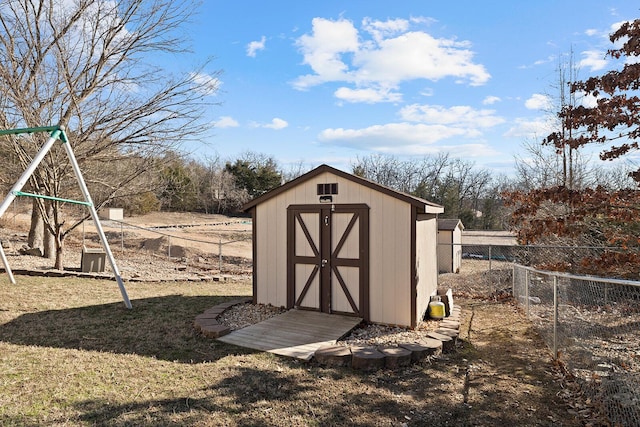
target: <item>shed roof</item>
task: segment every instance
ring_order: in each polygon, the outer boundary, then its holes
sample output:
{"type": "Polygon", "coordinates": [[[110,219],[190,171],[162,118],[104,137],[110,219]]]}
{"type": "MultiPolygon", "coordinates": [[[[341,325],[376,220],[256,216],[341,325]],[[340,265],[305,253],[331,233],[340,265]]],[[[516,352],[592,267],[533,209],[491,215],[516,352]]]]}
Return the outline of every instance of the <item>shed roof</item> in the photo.
{"type": "Polygon", "coordinates": [[[464,230],[464,226],[461,220],[459,219],[438,219],[438,230],[447,231],[451,231],[455,230],[455,228],[459,226],[462,230],[464,230]]]}
{"type": "Polygon", "coordinates": [[[323,173],[328,172],[348,180],[378,191],[387,195],[406,202],[418,208],[419,213],[429,213],[436,214],[444,212],[444,208],[440,205],[434,203],[421,198],[397,191],[364,178],[351,174],[345,172],[327,165],[323,164],[307,173],[272,190],[254,199],[243,206],[241,210],[246,211],[261,203],[298,185],[323,173]]]}

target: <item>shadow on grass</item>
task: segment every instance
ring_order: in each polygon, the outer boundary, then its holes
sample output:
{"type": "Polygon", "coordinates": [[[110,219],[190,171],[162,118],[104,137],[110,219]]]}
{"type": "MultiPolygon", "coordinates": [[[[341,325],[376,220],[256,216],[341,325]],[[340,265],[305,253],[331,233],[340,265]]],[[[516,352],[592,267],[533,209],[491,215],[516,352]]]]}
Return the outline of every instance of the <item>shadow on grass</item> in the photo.
{"type": "Polygon", "coordinates": [[[390,424],[415,410],[415,404],[407,400],[402,401],[394,398],[387,393],[362,395],[359,388],[360,376],[348,376],[338,385],[327,389],[318,384],[318,377],[304,369],[284,372],[246,367],[239,367],[205,388],[195,391],[194,396],[184,395],[169,399],[152,399],[119,405],[100,400],[90,400],[79,403],[76,408],[80,414],[78,421],[91,424],[120,426],[129,425],[229,425],[245,426],[330,425],[369,426],[379,424],[390,424]]]}
{"type": "Polygon", "coordinates": [[[140,355],[164,360],[194,363],[216,360],[229,354],[230,346],[202,336],[193,326],[195,316],[216,304],[242,297],[189,296],[171,295],[167,296],[135,300],[135,307],[132,311],[124,308],[121,302],[77,308],[45,311],[23,314],[11,321],[0,326],[0,341],[16,344],[140,355]]]}

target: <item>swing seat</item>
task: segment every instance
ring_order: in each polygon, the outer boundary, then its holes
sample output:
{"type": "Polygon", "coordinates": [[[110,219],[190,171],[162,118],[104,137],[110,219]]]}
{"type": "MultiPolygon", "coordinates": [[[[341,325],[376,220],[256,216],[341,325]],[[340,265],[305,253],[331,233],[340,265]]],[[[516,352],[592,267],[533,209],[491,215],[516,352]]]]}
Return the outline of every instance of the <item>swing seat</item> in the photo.
{"type": "Polygon", "coordinates": [[[105,251],[101,248],[88,248],[85,246],[83,246],[81,260],[81,272],[86,273],[95,272],[100,273],[104,272],[105,268],[105,263],[106,255],[105,251]]]}

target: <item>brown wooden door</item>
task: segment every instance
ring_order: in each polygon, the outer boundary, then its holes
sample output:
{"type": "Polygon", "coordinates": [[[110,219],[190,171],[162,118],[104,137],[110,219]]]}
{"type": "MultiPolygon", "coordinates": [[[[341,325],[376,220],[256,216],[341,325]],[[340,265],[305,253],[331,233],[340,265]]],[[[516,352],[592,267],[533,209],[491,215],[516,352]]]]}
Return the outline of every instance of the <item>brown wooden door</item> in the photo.
{"type": "Polygon", "coordinates": [[[363,317],[368,320],[369,241],[369,208],[365,205],[321,205],[303,206],[295,205],[288,208],[288,273],[287,277],[288,307],[314,310],[330,313],[341,313],[363,317]]]}

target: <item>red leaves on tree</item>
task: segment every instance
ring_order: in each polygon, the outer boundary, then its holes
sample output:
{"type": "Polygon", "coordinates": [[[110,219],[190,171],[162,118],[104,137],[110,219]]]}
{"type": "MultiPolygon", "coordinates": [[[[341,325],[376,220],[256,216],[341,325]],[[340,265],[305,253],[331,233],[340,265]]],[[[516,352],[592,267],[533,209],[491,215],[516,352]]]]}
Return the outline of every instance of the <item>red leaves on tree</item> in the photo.
{"type": "MultiPolygon", "coordinates": [[[[626,61],[621,70],[610,71],[603,75],[572,83],[570,87],[571,92],[594,96],[597,100],[597,106],[587,107],[583,105],[567,105],[559,114],[564,129],[570,130],[568,138],[566,132],[554,132],[545,139],[544,143],[552,145],[559,150],[567,146],[576,149],[585,145],[595,143],[605,145],[600,155],[601,160],[613,160],[640,148],[637,140],[640,136],[640,98],[633,93],[640,88],[640,61],[626,61]]],[[[637,58],[640,54],[640,19],[623,24],[609,39],[613,42],[623,41],[622,47],[608,51],[608,55],[617,59],[624,57],[637,58]]],[[[640,184],[640,169],[631,175],[640,184]]]]}
{"type": "Polygon", "coordinates": [[[523,192],[509,192],[503,194],[506,205],[513,208],[511,220],[512,227],[517,233],[518,241],[522,244],[536,244],[590,246],[602,246],[620,248],[620,252],[627,253],[630,258],[608,256],[601,260],[597,257],[590,256],[569,264],[546,264],[538,267],[549,269],[589,274],[617,272],[618,277],[637,277],[640,272],[640,262],[634,264],[630,261],[640,248],[640,190],[631,189],[611,191],[599,186],[595,189],[571,190],[565,187],[554,187],[523,192]],[[621,264],[611,264],[617,261],[621,264]]]}
{"type": "MultiPolygon", "coordinates": [[[[523,192],[515,191],[503,194],[507,205],[513,207],[511,222],[521,244],[558,244],[574,246],[608,246],[606,250],[597,255],[587,255],[569,262],[565,260],[547,261],[545,267],[563,271],[638,279],[640,272],[640,189],[609,190],[601,187],[580,189],[559,186],[523,192]]],[[[637,95],[640,84],[640,20],[624,23],[610,38],[622,46],[608,51],[609,56],[616,59],[628,57],[621,69],[610,71],[601,76],[570,84],[571,93],[595,96],[597,102],[596,106],[566,105],[558,114],[562,124],[562,130],[549,135],[542,143],[553,145],[560,155],[567,147],[576,150],[588,144],[599,144],[603,146],[600,156],[601,160],[614,160],[639,149],[640,129],[640,99],[637,95]]],[[[640,185],[640,168],[629,175],[640,185]]]]}

